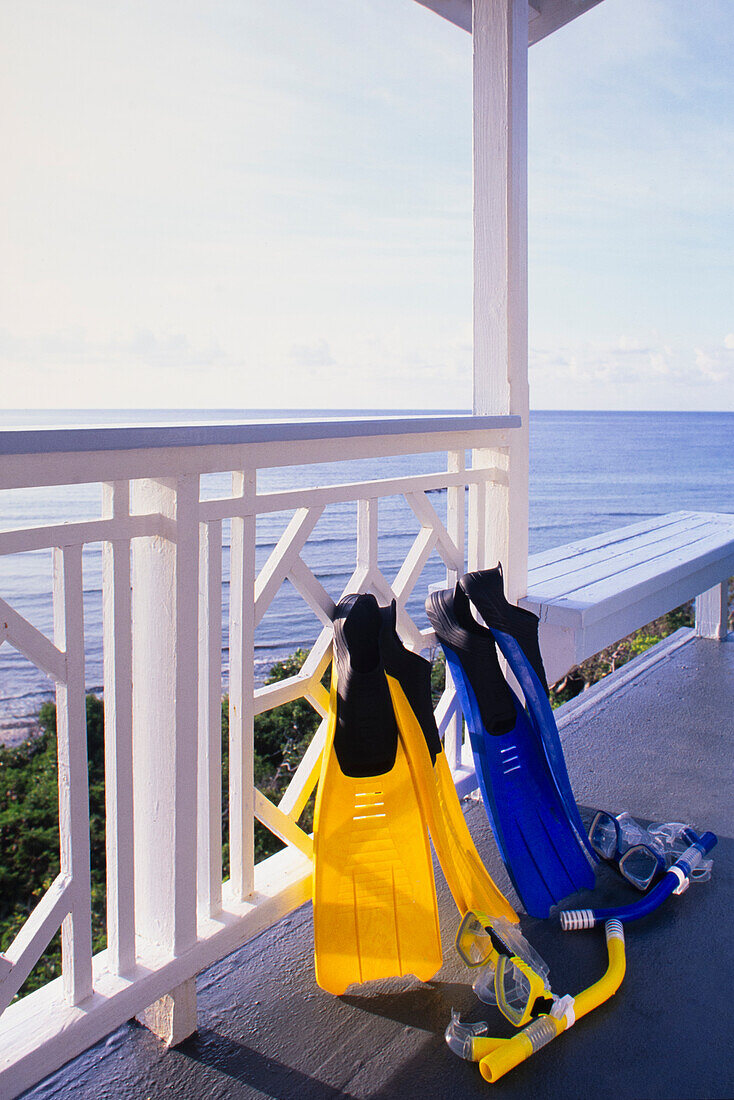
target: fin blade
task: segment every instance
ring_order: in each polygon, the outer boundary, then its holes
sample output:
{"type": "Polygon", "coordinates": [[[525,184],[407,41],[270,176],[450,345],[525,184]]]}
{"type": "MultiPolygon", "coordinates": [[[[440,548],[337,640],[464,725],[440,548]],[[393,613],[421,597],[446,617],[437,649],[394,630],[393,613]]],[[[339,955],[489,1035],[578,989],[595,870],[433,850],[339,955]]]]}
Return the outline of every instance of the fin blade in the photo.
{"type": "Polygon", "coordinates": [[[421,726],[398,680],[388,675],[388,681],[397,719],[399,734],[417,790],[422,813],[428,827],[439,862],[457,907],[462,915],[471,909],[478,909],[513,922],[519,921],[517,915],[486,870],[472,840],[443,749],[439,752],[433,765],[421,726]]]}
{"type": "Polygon", "coordinates": [[[488,734],[482,726],[473,691],[457,655],[447,651],[467,722],[480,786],[498,847],[514,884],[528,912],[533,916],[546,917],[552,905],[579,889],[594,886],[594,873],[545,760],[545,756],[519,702],[515,699],[517,722],[514,731],[499,735],[488,734]]]}
{"type": "Polygon", "coordinates": [[[429,843],[405,753],[399,743],[391,772],[367,778],[345,776],[333,750],[336,704],[336,679],[333,675],[329,728],[317,797],[314,833],[314,928],[317,983],[328,992],[342,995],[351,984],[410,974],[427,981],[441,966],[442,958],[435,889],[429,843]]]}

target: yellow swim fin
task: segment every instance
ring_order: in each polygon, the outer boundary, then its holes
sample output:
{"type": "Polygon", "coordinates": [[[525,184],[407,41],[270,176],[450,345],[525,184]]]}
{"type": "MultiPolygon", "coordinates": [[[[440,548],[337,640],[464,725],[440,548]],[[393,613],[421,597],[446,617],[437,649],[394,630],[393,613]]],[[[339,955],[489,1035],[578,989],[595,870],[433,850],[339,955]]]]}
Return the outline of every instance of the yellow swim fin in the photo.
{"type": "Polygon", "coordinates": [[[469,832],[434,719],[430,691],[430,664],[421,657],[405,649],[396,632],[396,611],[394,601],[390,607],[381,608],[383,623],[380,647],[399,731],[400,742],[404,749],[418,794],[420,806],[443,872],[460,913],[479,908],[493,917],[502,917],[513,923],[519,922],[517,914],[486,871],[469,832]]]}
{"type": "Polygon", "coordinates": [[[441,967],[442,955],[430,846],[413,775],[398,731],[390,693],[379,653],[380,611],[373,595],[348,596],[339,604],[334,625],[335,658],[332,670],[329,722],[316,801],[314,831],[314,923],[316,978],[322,989],[338,995],[344,993],[351,984],[410,974],[427,981],[441,967]]]}

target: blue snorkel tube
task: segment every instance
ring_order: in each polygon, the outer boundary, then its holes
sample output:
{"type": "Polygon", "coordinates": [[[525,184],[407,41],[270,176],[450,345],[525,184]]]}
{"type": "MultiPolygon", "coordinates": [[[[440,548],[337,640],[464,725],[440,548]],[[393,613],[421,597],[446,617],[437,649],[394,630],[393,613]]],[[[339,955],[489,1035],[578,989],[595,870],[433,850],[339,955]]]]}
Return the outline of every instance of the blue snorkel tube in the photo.
{"type": "Polygon", "coordinates": [[[717,835],[707,831],[694,841],[667,871],[661,881],[648,893],[638,901],[625,906],[596,910],[590,909],[568,910],[559,913],[561,928],[566,931],[574,931],[590,929],[610,919],[617,919],[624,923],[630,922],[646,916],[655,910],[672,894],[681,894],[687,889],[693,872],[717,843],[717,835]]]}

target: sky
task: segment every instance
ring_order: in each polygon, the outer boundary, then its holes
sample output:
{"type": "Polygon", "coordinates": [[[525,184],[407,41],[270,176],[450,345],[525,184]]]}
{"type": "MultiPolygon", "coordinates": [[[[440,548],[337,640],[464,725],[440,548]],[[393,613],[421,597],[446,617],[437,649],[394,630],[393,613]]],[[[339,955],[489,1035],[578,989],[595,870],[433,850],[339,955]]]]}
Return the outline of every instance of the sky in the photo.
{"type": "MultiPolygon", "coordinates": [[[[469,408],[472,398],[471,37],[411,0],[128,0],[124,5],[82,0],[5,0],[0,11],[0,141],[5,154],[0,184],[0,404],[6,408],[469,408]]],[[[529,51],[529,181],[530,390],[532,408],[733,410],[734,401],[734,4],[725,0],[606,0],[529,51]]]]}

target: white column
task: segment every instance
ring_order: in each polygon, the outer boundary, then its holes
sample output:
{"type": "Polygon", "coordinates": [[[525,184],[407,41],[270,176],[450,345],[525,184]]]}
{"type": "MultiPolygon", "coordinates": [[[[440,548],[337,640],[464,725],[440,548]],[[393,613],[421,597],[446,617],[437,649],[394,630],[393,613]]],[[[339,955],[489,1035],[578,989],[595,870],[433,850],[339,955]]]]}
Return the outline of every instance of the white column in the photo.
{"type": "Polygon", "coordinates": [[[514,600],[526,592],[528,541],[528,396],[527,219],[527,86],[528,0],[473,0],[474,112],[474,382],[473,405],[475,414],[520,414],[524,427],[511,433],[511,444],[504,454],[481,449],[473,453],[473,466],[497,465],[508,470],[510,484],[473,492],[470,499],[469,555],[471,567],[487,567],[503,560],[509,597],[514,600]]]}
{"type": "MultiPolygon", "coordinates": [[[[173,530],[168,538],[158,536],[133,540],[132,563],[133,774],[134,790],[135,920],[137,937],[173,957],[187,951],[196,941],[198,570],[198,477],[184,477],[176,479],[133,482],[133,512],[159,512],[171,522],[173,530]]],[[[196,1030],[195,985],[191,979],[141,1015],[139,1019],[167,1041],[179,1041],[196,1030]]]]}

